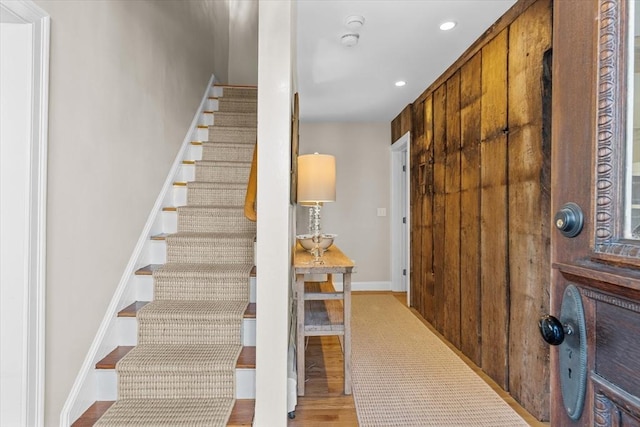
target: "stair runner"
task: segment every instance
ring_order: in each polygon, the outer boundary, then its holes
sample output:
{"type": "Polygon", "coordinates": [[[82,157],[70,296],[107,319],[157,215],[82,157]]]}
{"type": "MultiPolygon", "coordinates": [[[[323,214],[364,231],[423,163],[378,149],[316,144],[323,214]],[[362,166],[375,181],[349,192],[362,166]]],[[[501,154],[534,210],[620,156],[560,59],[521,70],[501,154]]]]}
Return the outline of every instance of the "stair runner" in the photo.
{"type": "Polygon", "coordinates": [[[219,112],[214,113],[214,125],[209,127],[209,141],[203,143],[202,160],[196,162],[195,181],[187,183],[187,205],[177,208],[178,232],[167,236],[167,263],[154,272],[154,300],[138,311],[138,345],[117,363],[118,385],[118,399],[97,422],[95,426],[226,426],[235,401],[235,366],[242,347],[241,330],[243,315],[249,300],[248,280],[253,264],[255,224],[244,217],[243,206],[254,145],[256,140],[256,89],[252,88],[225,87],[219,102],[219,112]]]}

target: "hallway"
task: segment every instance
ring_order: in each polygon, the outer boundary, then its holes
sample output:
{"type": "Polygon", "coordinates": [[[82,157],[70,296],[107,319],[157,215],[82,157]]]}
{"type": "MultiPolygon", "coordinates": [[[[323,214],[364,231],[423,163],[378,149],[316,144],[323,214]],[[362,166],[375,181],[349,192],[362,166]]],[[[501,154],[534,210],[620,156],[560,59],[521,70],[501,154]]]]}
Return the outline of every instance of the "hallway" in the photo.
{"type": "MultiPolygon", "coordinates": [[[[358,426],[358,421],[353,396],[345,396],[342,389],[343,385],[342,368],[343,362],[340,344],[337,336],[327,336],[323,337],[310,337],[307,344],[306,359],[307,368],[306,375],[306,392],[304,397],[299,397],[295,419],[289,420],[288,426],[330,425],[336,427],[358,426]]],[[[550,424],[539,422],[520,406],[516,401],[485,374],[478,367],[447,341],[413,309],[409,309],[430,331],[435,334],[495,391],[531,426],[547,426],[550,424]]],[[[394,297],[406,307],[406,293],[393,293],[394,297]]]]}

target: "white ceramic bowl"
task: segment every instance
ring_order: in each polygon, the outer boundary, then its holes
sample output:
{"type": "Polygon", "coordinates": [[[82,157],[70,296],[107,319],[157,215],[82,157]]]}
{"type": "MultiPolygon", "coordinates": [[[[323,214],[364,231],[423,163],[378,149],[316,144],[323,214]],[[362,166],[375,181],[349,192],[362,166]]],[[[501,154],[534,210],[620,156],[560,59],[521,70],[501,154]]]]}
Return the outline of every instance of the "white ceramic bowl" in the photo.
{"type": "MultiPolygon", "coordinates": [[[[303,235],[297,235],[296,237],[297,239],[305,250],[309,251],[313,250],[315,245],[313,241],[313,235],[309,234],[303,235]]],[[[337,235],[335,234],[321,234],[320,237],[319,247],[323,250],[327,250],[333,243],[334,240],[337,235]]]]}

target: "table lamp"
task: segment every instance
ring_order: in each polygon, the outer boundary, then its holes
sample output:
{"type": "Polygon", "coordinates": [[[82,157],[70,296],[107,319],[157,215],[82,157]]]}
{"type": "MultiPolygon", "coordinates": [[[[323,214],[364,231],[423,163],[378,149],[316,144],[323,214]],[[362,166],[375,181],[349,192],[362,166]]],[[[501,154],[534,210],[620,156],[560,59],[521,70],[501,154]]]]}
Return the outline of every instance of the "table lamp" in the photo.
{"type": "Polygon", "coordinates": [[[303,155],[298,157],[298,170],[297,191],[298,203],[304,206],[309,206],[310,210],[310,232],[313,236],[314,248],[312,252],[315,258],[315,262],[321,262],[322,251],[319,245],[321,236],[321,208],[323,203],[335,201],[336,188],[335,185],[336,179],[335,156],[315,153],[313,154],[303,155]]]}

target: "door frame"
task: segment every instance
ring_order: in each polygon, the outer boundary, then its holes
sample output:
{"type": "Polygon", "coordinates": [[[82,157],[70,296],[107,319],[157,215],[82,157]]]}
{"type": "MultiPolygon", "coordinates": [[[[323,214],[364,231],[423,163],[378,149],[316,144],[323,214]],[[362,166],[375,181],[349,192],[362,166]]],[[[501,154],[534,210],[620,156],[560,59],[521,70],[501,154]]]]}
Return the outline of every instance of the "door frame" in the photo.
{"type": "Polygon", "coordinates": [[[0,0],[0,6],[22,22],[32,26],[32,56],[30,133],[29,148],[30,152],[29,165],[30,170],[26,185],[28,193],[28,236],[24,257],[27,268],[27,291],[24,297],[25,323],[23,342],[27,357],[23,374],[23,388],[16,393],[21,393],[26,404],[24,419],[27,426],[44,426],[45,368],[45,297],[46,265],[46,221],[47,175],[48,120],[49,69],[50,29],[50,16],[31,0],[0,0]]]}
{"type": "Polygon", "coordinates": [[[407,303],[409,306],[411,288],[410,283],[410,205],[410,170],[409,166],[410,146],[410,132],[407,132],[391,145],[391,272],[392,292],[407,292],[407,303]],[[403,209],[406,213],[406,225],[403,237],[403,209]],[[403,173],[405,181],[405,190],[403,195],[403,173]],[[402,171],[403,161],[406,166],[406,172],[402,171]],[[403,269],[407,271],[403,276],[403,269]]]}

